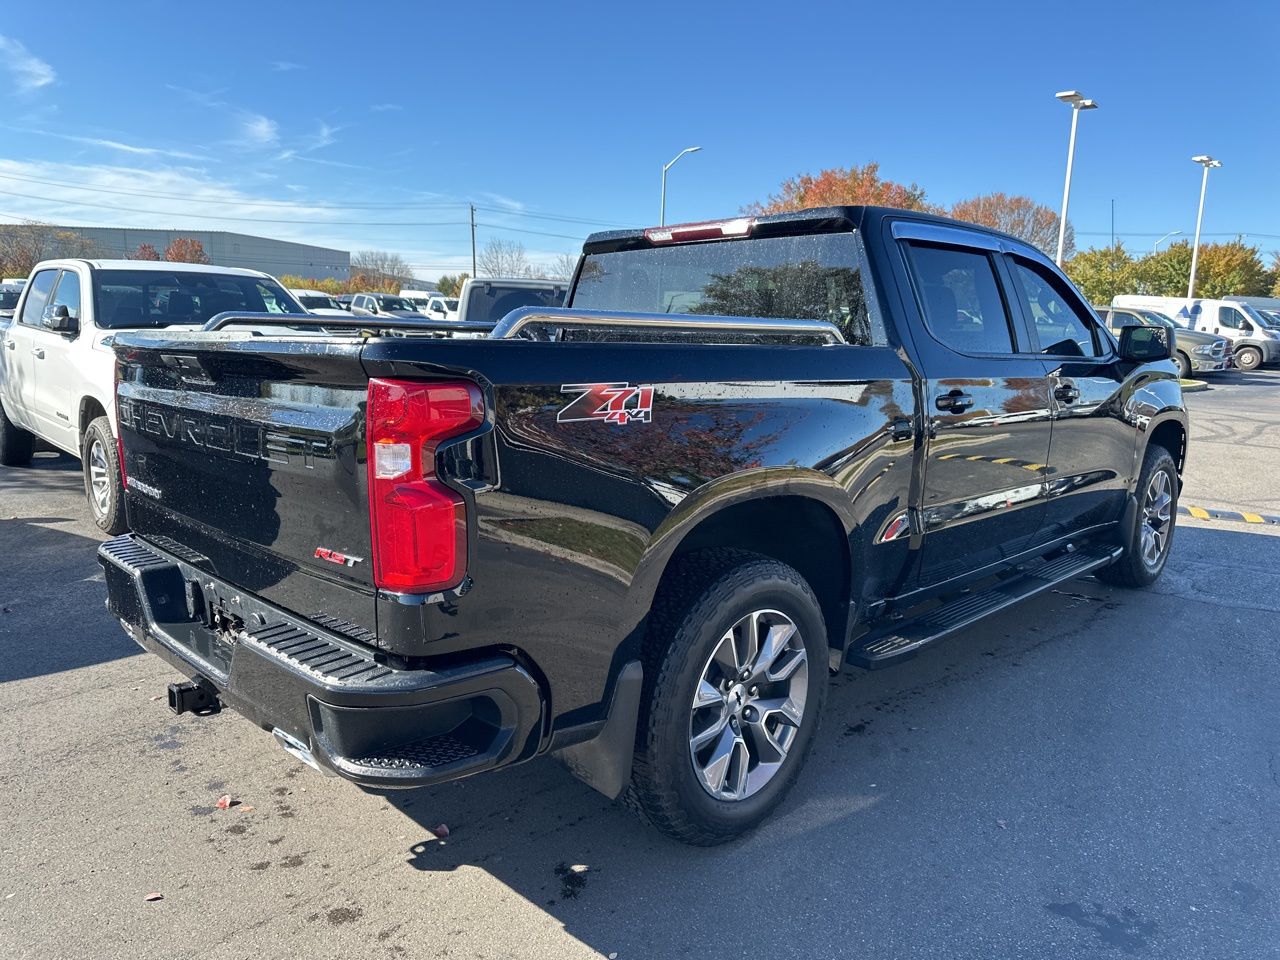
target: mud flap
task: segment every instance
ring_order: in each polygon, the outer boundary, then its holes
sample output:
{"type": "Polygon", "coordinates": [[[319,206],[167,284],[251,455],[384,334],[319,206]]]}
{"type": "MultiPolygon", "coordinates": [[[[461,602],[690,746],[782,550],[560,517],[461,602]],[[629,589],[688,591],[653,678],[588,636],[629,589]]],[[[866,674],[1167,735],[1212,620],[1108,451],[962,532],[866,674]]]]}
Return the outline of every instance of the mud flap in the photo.
{"type": "Polygon", "coordinates": [[[643,677],[643,669],[639,661],[630,661],[622,669],[615,684],[607,720],[599,735],[591,740],[560,749],[554,754],[578,778],[610,799],[616,799],[630,782],[643,677]]]}

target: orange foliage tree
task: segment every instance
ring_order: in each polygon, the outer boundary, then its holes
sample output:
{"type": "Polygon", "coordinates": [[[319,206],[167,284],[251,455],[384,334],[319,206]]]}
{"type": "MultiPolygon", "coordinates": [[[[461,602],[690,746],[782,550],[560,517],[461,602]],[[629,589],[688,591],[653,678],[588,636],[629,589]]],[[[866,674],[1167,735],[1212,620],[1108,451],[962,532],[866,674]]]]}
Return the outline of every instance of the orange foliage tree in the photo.
{"type": "Polygon", "coordinates": [[[203,264],[212,263],[200,241],[193,238],[178,237],[169,243],[163,257],[164,261],[203,264]]]}
{"type": "MultiPolygon", "coordinates": [[[[958,202],[948,211],[951,217],[996,229],[1013,235],[1035,246],[1052,258],[1056,252],[1059,218],[1056,211],[1025,196],[994,192],[958,202]]],[[[1075,249],[1073,228],[1068,222],[1064,244],[1064,256],[1069,258],[1075,249]]]]}
{"type": "Polygon", "coordinates": [[[157,261],[161,260],[161,256],[157,249],[150,243],[142,243],[133,251],[128,255],[128,259],[150,261],[157,261]]]}
{"type": "Polygon", "coordinates": [[[917,184],[903,184],[880,177],[878,163],[872,162],[859,166],[823,169],[816,174],[802,174],[784,181],[777,192],[762,203],[754,203],[745,207],[745,213],[764,215],[830,205],[879,205],[919,211],[937,212],[938,208],[928,203],[924,189],[917,184]]]}

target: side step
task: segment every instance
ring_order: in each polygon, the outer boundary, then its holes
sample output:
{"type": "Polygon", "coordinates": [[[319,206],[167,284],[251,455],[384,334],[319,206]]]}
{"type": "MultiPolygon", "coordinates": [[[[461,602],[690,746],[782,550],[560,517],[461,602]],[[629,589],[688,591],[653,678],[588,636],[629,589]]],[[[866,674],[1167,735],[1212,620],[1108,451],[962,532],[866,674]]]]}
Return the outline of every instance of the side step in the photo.
{"type": "Polygon", "coordinates": [[[921,648],[982,619],[989,615],[1061,583],[1105,566],[1120,555],[1122,548],[1095,547],[1069,551],[1049,560],[1023,566],[1022,572],[980,592],[970,592],[930,609],[915,619],[891,621],[873,629],[866,635],[855,641],[846,654],[847,663],[870,669],[875,669],[912,656],[921,648]]]}

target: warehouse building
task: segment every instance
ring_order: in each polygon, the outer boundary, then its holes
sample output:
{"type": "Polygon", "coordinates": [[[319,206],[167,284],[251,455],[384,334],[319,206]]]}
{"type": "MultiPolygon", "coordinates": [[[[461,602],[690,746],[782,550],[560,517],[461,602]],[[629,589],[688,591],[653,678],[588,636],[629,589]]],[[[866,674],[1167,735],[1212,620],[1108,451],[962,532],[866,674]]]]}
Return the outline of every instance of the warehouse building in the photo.
{"type": "MultiPolygon", "coordinates": [[[[199,240],[212,264],[258,270],[274,275],[290,274],[313,278],[334,278],[345,280],[350,277],[350,251],[223,231],[59,226],[50,226],[46,230],[77,234],[90,242],[88,256],[103,259],[126,258],[142,244],[149,244],[162,254],[171,241],[180,238],[199,240]]],[[[8,225],[0,225],[1,232],[8,225]]]]}

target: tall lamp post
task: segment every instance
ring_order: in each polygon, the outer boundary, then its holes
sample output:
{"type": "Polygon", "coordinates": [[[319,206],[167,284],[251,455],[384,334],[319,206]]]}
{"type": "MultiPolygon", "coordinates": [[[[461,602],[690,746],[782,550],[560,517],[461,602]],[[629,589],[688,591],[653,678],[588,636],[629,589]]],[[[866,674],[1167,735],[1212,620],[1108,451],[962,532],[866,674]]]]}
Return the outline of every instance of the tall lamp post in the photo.
{"type": "Polygon", "coordinates": [[[1086,98],[1076,90],[1061,91],[1055,95],[1057,99],[1072,106],[1073,110],[1061,214],[1059,228],[1056,262],[1060,267],[1063,263],[1067,218],[1078,118],[1082,110],[1094,109],[1098,106],[1096,102],[1086,98]]]}
{"type": "Polygon", "coordinates": [[[1190,159],[1203,167],[1202,181],[1193,247],[1187,296],[1189,301],[1193,296],[1198,258],[1198,253],[1208,174],[1211,168],[1223,166],[1221,162],[1207,155],[1199,155],[1190,159]]]}
{"type": "Polygon", "coordinates": [[[665,209],[666,187],[666,179],[668,170],[679,160],[687,154],[701,150],[701,146],[692,146],[684,149],[671,160],[662,167],[661,193],[661,202],[659,226],[665,225],[665,209]]]}
{"type": "Polygon", "coordinates": [[[1181,230],[1176,230],[1169,232],[1159,238],[1153,245],[1153,249],[1152,251],[1153,255],[1157,253],[1159,245],[1166,240],[1181,234],[1181,230]]]}

